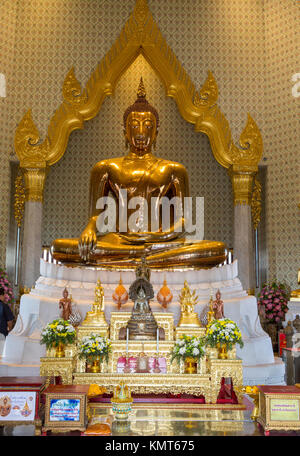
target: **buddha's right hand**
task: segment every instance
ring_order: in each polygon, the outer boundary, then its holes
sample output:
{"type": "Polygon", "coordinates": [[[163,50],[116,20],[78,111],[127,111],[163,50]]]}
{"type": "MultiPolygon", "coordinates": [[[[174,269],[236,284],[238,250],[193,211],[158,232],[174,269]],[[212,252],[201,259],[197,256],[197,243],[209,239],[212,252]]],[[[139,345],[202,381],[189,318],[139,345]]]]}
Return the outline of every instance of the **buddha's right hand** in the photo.
{"type": "Polygon", "coordinates": [[[90,253],[93,249],[96,244],[97,240],[96,231],[88,227],[82,233],[79,239],[78,243],[78,247],[80,256],[84,261],[88,261],[90,253]]]}

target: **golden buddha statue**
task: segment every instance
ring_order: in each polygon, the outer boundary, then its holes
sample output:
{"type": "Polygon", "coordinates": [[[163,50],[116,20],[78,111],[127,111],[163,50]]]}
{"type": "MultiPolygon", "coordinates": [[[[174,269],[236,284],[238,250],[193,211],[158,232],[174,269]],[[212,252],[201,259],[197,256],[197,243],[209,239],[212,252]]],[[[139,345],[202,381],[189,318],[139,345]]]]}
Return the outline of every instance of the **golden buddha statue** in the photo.
{"type": "Polygon", "coordinates": [[[93,167],[90,180],[90,219],[79,239],[58,239],[53,242],[51,250],[54,259],[64,263],[84,263],[112,267],[132,267],[144,257],[151,268],[165,269],[175,267],[212,267],[223,262],[226,257],[224,243],[211,241],[195,241],[186,239],[186,223],[183,215],[175,220],[174,213],[170,217],[170,225],[168,229],[163,226],[161,201],[163,197],[170,199],[177,197],[184,208],[184,198],[189,196],[189,181],[186,169],[182,164],[159,158],[152,154],[152,146],[155,147],[159,124],[159,117],[156,109],[148,103],[142,79],[141,79],[136,102],[126,110],[123,117],[125,141],[129,151],[127,155],[122,157],[102,160],[93,167]],[[98,222],[105,211],[96,203],[112,195],[116,204],[116,213],[115,230],[105,232],[104,223],[98,222]],[[134,197],[142,198],[145,202],[147,220],[154,220],[155,229],[149,230],[148,222],[141,225],[141,220],[132,229],[129,222],[135,214],[136,209],[131,209],[127,203],[134,197]]]}

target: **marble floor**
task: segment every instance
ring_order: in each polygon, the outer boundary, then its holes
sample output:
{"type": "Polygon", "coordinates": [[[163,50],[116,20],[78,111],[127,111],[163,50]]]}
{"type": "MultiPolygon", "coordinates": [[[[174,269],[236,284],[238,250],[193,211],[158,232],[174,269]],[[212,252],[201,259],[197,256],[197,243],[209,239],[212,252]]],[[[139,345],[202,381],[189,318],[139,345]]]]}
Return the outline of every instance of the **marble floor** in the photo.
{"type": "MultiPolygon", "coordinates": [[[[136,404],[127,422],[118,422],[114,420],[111,408],[108,404],[98,405],[93,409],[91,409],[92,417],[90,423],[103,422],[105,418],[111,417],[112,423],[112,436],[174,436],[178,437],[191,436],[263,436],[263,433],[256,423],[251,420],[251,415],[252,407],[250,401],[246,401],[247,410],[220,410],[200,409],[196,406],[192,407],[183,407],[178,405],[168,406],[161,404],[136,404]]],[[[9,426],[7,425],[0,427],[0,436],[35,436],[35,431],[34,426],[30,425],[9,426]]],[[[296,432],[282,433],[274,432],[273,435],[300,435],[300,432],[296,432]]],[[[77,432],[67,433],[68,436],[77,436],[77,432]]],[[[67,435],[65,434],[55,434],[58,435],[67,435]]]]}

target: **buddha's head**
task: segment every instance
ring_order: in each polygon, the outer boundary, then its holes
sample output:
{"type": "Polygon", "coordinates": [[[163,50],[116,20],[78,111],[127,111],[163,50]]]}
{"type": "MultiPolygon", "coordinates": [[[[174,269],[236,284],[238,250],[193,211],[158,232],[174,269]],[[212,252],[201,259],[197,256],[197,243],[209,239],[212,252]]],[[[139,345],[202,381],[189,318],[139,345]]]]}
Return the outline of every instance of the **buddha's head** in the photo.
{"type": "Polygon", "coordinates": [[[66,287],[63,291],[63,297],[66,299],[68,296],[68,291],[66,287]]]}
{"type": "Polygon", "coordinates": [[[125,112],[123,117],[124,127],[124,133],[126,141],[138,156],[142,156],[151,151],[152,144],[156,142],[155,141],[158,133],[159,121],[158,111],[146,100],[146,94],[142,78],[141,79],[138,90],[137,97],[138,97],[134,104],[128,107],[125,112]]]}

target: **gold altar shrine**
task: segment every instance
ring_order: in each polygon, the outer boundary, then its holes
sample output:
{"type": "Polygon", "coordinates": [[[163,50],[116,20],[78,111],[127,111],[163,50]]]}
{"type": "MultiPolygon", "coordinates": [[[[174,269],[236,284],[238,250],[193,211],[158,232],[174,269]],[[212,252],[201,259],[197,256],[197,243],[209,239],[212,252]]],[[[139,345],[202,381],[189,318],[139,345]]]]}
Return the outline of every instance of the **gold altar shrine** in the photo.
{"type": "MultiPolygon", "coordinates": [[[[105,388],[107,393],[113,393],[114,389],[121,381],[126,383],[130,388],[133,394],[188,394],[205,397],[206,407],[217,403],[218,394],[220,390],[222,378],[231,378],[234,390],[238,400],[238,404],[218,404],[218,407],[242,407],[243,391],[243,379],[242,360],[236,358],[236,349],[229,350],[227,359],[218,359],[218,349],[207,347],[205,356],[197,364],[196,374],[185,373],[184,361],[171,363],[171,351],[175,343],[183,334],[201,337],[205,335],[206,329],[202,326],[194,309],[194,303],[190,300],[188,306],[186,299],[193,299],[193,294],[184,294],[184,290],[189,289],[186,282],[181,295],[181,318],[177,327],[174,326],[174,317],[172,313],[164,312],[153,312],[158,328],[164,331],[164,340],[130,340],[123,340],[119,338],[121,329],[125,328],[131,316],[131,312],[111,312],[110,326],[106,323],[104,312],[104,304],[98,302],[93,304],[92,311],[87,313],[85,320],[77,328],[77,339],[75,344],[66,346],[64,359],[55,357],[55,348],[48,350],[46,356],[40,359],[40,376],[46,376],[49,385],[51,378],[60,376],[63,384],[95,384],[105,388]],[[85,359],[80,359],[78,351],[80,343],[84,337],[91,333],[110,338],[111,344],[111,351],[108,362],[101,362],[99,373],[87,372],[85,359]],[[149,358],[165,358],[166,372],[132,373],[118,372],[118,362],[119,358],[139,357],[140,353],[149,358]]],[[[96,289],[100,286],[98,282],[96,289]]]]}

